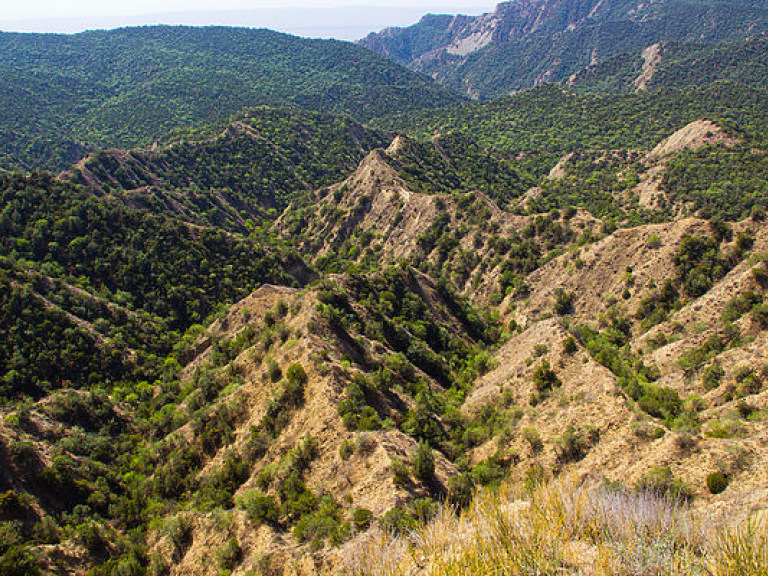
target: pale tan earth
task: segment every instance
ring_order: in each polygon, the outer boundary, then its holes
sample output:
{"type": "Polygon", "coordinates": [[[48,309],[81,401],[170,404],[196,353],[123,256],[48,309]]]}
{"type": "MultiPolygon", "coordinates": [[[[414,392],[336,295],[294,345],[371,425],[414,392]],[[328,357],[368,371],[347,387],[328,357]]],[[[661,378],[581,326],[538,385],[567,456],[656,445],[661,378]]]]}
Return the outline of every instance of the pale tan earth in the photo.
{"type": "Polygon", "coordinates": [[[643,64],[641,73],[634,82],[637,91],[647,91],[648,85],[652,80],[657,67],[662,60],[663,52],[663,47],[661,43],[656,43],[647,47],[642,51],[641,55],[643,59],[643,64]]]}
{"type": "MultiPolygon", "coordinates": [[[[492,353],[492,369],[474,382],[461,411],[472,419],[487,405],[512,413],[507,425],[467,455],[475,464],[496,453],[508,454],[512,480],[522,480],[534,464],[542,467],[547,475],[571,474],[579,478],[601,477],[632,487],[654,466],[667,466],[693,490],[693,506],[708,517],[737,520],[768,513],[768,389],[737,400],[729,396],[738,366],[768,366],[768,333],[747,314],[733,323],[742,334],[742,342],[716,356],[726,373],[718,388],[707,392],[701,382],[701,372],[681,369],[680,357],[723,329],[722,310],[732,298],[749,290],[765,293],[753,274],[768,252],[768,223],[749,220],[733,225],[734,232],[750,232],[756,241],[748,256],[701,297],[690,300],[663,322],[641,334],[634,316],[642,300],[675,274],[674,255],[684,237],[710,235],[709,223],[691,216],[674,222],[621,229],[581,247],[573,246],[526,277],[529,296],[509,294],[496,298],[501,264],[485,242],[490,235],[512,238],[532,222],[531,216],[503,211],[491,200],[478,192],[467,215],[456,196],[413,193],[389,162],[408,142],[398,137],[387,150],[372,151],[348,179],[315,196],[317,217],[309,224],[308,237],[323,240],[304,254],[315,261],[343,244],[355,230],[371,231],[381,264],[417,258],[433,263],[438,253],[420,254],[418,239],[436,219],[439,201],[445,206],[452,228],[466,229],[443,269],[456,268],[464,252],[476,255],[478,259],[458,288],[482,309],[495,312],[506,327],[514,319],[517,329],[492,353]],[[615,313],[627,314],[634,329],[630,344],[636,356],[659,370],[658,384],[676,390],[684,400],[699,402],[700,432],[673,430],[643,412],[622,390],[614,373],[594,360],[581,344],[570,354],[563,349],[570,329],[582,323],[603,329],[615,313]],[[569,426],[590,437],[584,457],[576,462],[558,461],[558,444],[569,426]],[[533,404],[533,373],[546,359],[562,384],[533,404]],[[727,472],[731,485],[720,495],[708,494],[706,476],[717,470],[727,472]],[[553,313],[557,289],[573,294],[573,313],[564,319],[553,313]],[[731,426],[731,437],[717,438],[709,434],[718,423],[731,426]],[[747,420],[739,415],[740,402],[762,416],[747,420]],[[663,332],[671,342],[654,349],[651,344],[663,332]],[[536,450],[528,438],[538,435],[542,447],[536,450]]],[[[337,408],[364,357],[378,364],[394,351],[357,333],[346,341],[319,318],[317,288],[300,290],[266,284],[230,308],[226,315],[209,326],[193,346],[181,376],[185,383],[211,359],[213,341],[234,338],[248,327],[266,331],[265,319],[282,301],[287,311],[282,319],[286,335],[266,350],[259,342],[246,348],[230,364],[216,369],[223,379],[235,372],[243,383],[218,401],[245,408],[231,445],[222,447],[200,472],[201,478],[216,471],[230,450],[245,448],[253,426],[259,425],[277,388],[267,374],[267,355],[283,369],[298,362],[308,374],[304,404],[290,414],[289,423],[250,466],[250,475],[234,499],[255,487],[257,475],[270,465],[280,470],[280,461],[309,435],[317,441],[317,452],[304,477],[315,494],[331,494],[347,513],[356,508],[370,509],[376,517],[428,491],[415,480],[401,487],[393,483],[391,459],[410,462],[417,442],[395,428],[369,432],[347,431],[337,408]],[[354,448],[345,459],[339,450],[346,441],[354,448]]],[[[229,539],[235,539],[243,553],[233,574],[266,573],[303,575],[339,572],[338,550],[327,547],[314,552],[288,534],[253,524],[242,510],[201,514],[180,511],[178,521],[188,524],[189,542],[179,548],[162,525],[149,535],[154,563],[166,562],[171,575],[218,576],[217,554],[229,539]]],[[[642,204],[651,207],[660,192],[658,184],[671,154],[708,145],[734,143],[717,125],[703,120],[688,125],[645,155],[648,170],[638,188],[642,204]]],[[[448,312],[431,280],[416,272],[413,287],[428,303],[429,313],[465,339],[460,323],[448,312]]],[[[578,233],[598,229],[599,221],[581,209],[566,224],[578,233]]],[[[401,413],[414,402],[396,391],[396,400],[383,400],[377,408],[383,416],[401,413]]],[[[458,470],[440,454],[435,455],[437,480],[444,485],[458,470]]],[[[551,171],[550,178],[561,178],[570,159],[567,155],[551,171]]],[[[55,425],[35,410],[31,415],[40,428],[55,425]]],[[[0,436],[6,440],[13,434],[0,420],[0,436]]],[[[173,434],[189,439],[192,433],[187,425],[173,434]]],[[[576,548],[572,555],[588,557],[594,550],[576,548]]],[[[78,554],[74,551],[53,550],[50,554],[78,554]]],[[[344,287],[342,276],[330,280],[344,287]]]]}
{"type": "MultiPolygon", "coordinates": [[[[612,307],[632,316],[643,298],[664,279],[674,275],[674,254],[685,235],[709,235],[708,222],[688,217],[675,222],[619,230],[598,241],[560,255],[527,277],[531,296],[522,300],[507,296],[498,307],[505,321],[514,318],[521,330],[493,353],[493,369],[475,382],[462,410],[471,418],[488,405],[517,411],[509,426],[470,453],[476,463],[501,450],[512,456],[511,478],[521,481],[531,466],[540,464],[549,475],[567,473],[582,477],[602,477],[632,487],[654,466],[667,466],[694,491],[694,507],[712,518],[744,519],[765,512],[768,501],[768,428],[764,420],[746,421],[737,416],[737,401],[724,398],[736,366],[765,363],[768,335],[745,315],[736,323],[749,341],[717,356],[727,373],[720,387],[706,392],[699,373],[687,374],[678,366],[679,357],[722,328],[721,311],[729,299],[748,290],[762,290],[750,272],[760,261],[745,260],[714,285],[706,295],[688,303],[666,321],[630,341],[635,353],[660,370],[659,384],[673,388],[684,398],[693,394],[701,397],[701,433],[670,430],[640,410],[619,386],[615,375],[594,360],[580,344],[575,353],[565,353],[563,343],[570,335],[561,318],[552,314],[555,292],[559,287],[574,294],[574,311],[567,323],[604,326],[612,307]],[[592,434],[585,458],[571,464],[557,461],[558,443],[567,427],[592,434]],[[548,361],[563,384],[533,407],[529,401],[535,390],[531,376],[544,359],[548,361]],[[728,473],[730,486],[716,497],[706,490],[706,476],[717,469],[728,473]],[[732,438],[716,438],[706,435],[716,421],[733,422],[739,432],[732,438]],[[650,352],[649,341],[660,332],[677,335],[679,339],[650,352]],[[537,451],[526,438],[534,429],[543,444],[537,451]],[[648,241],[657,236],[660,246],[648,241]]],[[[275,460],[309,433],[319,440],[320,456],[311,466],[306,484],[359,507],[369,508],[377,515],[419,493],[394,487],[387,467],[393,455],[407,462],[415,443],[397,430],[355,434],[345,430],[335,410],[351,371],[342,367],[336,342],[307,331],[313,317],[314,295],[265,286],[235,307],[200,340],[234,334],[283,299],[292,311],[286,325],[303,336],[272,354],[281,367],[299,360],[309,373],[307,402],[272,446],[263,461],[275,460]],[[344,461],[337,454],[342,440],[352,438],[371,446],[344,461]],[[328,359],[318,364],[317,357],[325,352],[328,359]]],[[[374,231],[383,262],[411,258],[419,252],[416,238],[427,230],[436,214],[435,197],[411,192],[386,160],[405,144],[397,139],[388,150],[371,152],[354,174],[319,201],[331,204],[334,190],[343,190],[337,208],[351,214],[362,196],[370,197],[370,207],[354,220],[342,220],[313,231],[327,239],[316,255],[321,256],[338,245],[357,227],[374,231]]],[[[234,512],[232,529],[247,554],[238,575],[262,558],[254,549],[283,558],[284,574],[306,574],[332,569],[338,559],[332,550],[315,555],[314,566],[304,548],[263,528],[250,532],[241,513],[234,512]]],[[[662,174],[668,155],[709,144],[731,142],[716,125],[703,120],[686,127],[646,154],[653,174],[662,174]]],[[[247,350],[233,363],[247,378],[235,396],[249,407],[249,419],[240,427],[243,431],[260,418],[271,387],[257,359],[247,350]]],[[[172,573],[213,574],[199,568],[207,550],[225,541],[202,523],[195,531],[194,542],[172,573]]],[[[529,218],[503,212],[487,198],[478,196],[501,235],[523,228],[529,218]]],[[[757,238],[751,254],[768,253],[768,226],[749,220],[734,227],[734,231],[749,231],[757,238]]],[[[464,292],[487,306],[495,276],[491,267],[477,286],[465,285],[464,292]]],[[[768,409],[768,391],[744,398],[754,410],[768,409]]],[[[454,472],[450,462],[438,459],[439,477],[444,480],[454,472]]],[[[455,198],[440,196],[452,218],[459,220],[455,198]]],[[[590,215],[579,211],[573,224],[590,225],[590,215]]],[[[586,563],[593,550],[579,549],[572,552],[586,563]]],[[[553,170],[549,177],[560,178],[567,156],[553,170]]],[[[264,464],[255,463],[252,479],[239,490],[246,491],[264,464]]],[[[462,238],[461,249],[472,249],[471,233],[462,238]]],[[[206,358],[203,348],[188,370],[206,358]]]]}

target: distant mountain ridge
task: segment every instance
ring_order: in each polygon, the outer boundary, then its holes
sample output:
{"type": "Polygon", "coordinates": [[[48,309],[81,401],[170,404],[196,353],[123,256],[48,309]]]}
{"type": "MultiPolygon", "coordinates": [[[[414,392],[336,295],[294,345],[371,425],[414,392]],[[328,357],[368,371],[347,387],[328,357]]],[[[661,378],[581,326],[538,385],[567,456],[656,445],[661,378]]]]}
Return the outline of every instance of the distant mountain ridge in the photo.
{"type": "Polygon", "coordinates": [[[304,39],[266,30],[217,27],[200,28],[159,26],[90,32],[72,35],[0,33],[0,167],[64,169],[82,155],[83,150],[115,146],[128,147],[149,143],[172,130],[224,120],[248,107],[267,105],[337,113],[365,121],[384,114],[456,103],[460,98],[425,78],[348,42],[304,39]]]}
{"type": "Polygon", "coordinates": [[[463,16],[427,15],[419,23],[407,28],[391,28],[364,38],[360,44],[420,72],[427,73],[447,87],[476,98],[491,98],[545,82],[556,82],[589,65],[595,65],[620,53],[643,48],[660,41],[681,41],[710,43],[745,40],[763,35],[768,31],[768,6],[762,1],[711,0],[700,2],[673,0],[646,2],[627,0],[608,2],[601,0],[517,0],[499,4],[494,12],[475,17],[463,16]]]}

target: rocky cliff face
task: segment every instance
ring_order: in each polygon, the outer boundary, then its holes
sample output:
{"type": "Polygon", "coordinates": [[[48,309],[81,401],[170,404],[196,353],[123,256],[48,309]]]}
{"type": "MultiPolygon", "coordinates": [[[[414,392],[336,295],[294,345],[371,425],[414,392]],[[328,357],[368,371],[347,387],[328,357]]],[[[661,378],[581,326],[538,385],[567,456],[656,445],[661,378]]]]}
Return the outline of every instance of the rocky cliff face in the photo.
{"type": "Polygon", "coordinates": [[[718,42],[751,38],[765,32],[768,12],[761,3],[693,3],[682,0],[643,2],[632,0],[609,2],[602,0],[516,0],[499,4],[494,12],[474,17],[428,15],[412,27],[388,29],[360,40],[361,45],[424,73],[452,88],[478,98],[493,97],[543,82],[553,82],[566,78],[584,66],[593,65],[629,50],[640,50],[657,42],[687,40],[701,42],[718,42]]]}

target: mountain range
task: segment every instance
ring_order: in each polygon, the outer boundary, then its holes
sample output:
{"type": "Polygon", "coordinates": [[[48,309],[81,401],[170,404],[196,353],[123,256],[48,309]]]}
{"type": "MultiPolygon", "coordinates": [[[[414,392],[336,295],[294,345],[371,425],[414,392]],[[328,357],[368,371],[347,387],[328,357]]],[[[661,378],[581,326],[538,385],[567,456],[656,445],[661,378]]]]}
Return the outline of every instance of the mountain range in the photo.
{"type": "Polygon", "coordinates": [[[768,30],[768,9],[763,1],[717,0],[671,0],[644,2],[633,0],[608,1],[602,0],[514,0],[499,4],[494,12],[478,16],[427,15],[415,25],[404,28],[391,28],[362,39],[360,44],[412,69],[429,75],[452,90],[474,98],[493,98],[538,84],[561,81],[581,69],[610,59],[626,52],[639,51],[657,42],[694,42],[712,44],[728,41],[741,41],[762,37],[768,30]]]}

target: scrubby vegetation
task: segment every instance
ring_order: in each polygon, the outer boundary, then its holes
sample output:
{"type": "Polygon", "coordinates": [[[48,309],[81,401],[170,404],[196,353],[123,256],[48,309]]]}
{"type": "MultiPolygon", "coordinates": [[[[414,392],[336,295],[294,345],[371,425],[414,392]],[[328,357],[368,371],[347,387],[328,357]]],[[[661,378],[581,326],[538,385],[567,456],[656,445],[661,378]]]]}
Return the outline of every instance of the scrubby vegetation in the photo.
{"type": "Polygon", "coordinates": [[[731,524],[725,521],[704,531],[702,518],[686,506],[652,492],[628,490],[594,483],[579,486],[567,480],[539,485],[529,492],[514,485],[478,494],[469,508],[460,513],[443,508],[430,523],[406,533],[394,530],[374,532],[344,551],[348,574],[359,576],[412,573],[418,566],[435,574],[508,574],[567,573],[582,570],[603,574],[629,574],[654,573],[669,575],[713,574],[719,576],[738,574],[763,575],[768,565],[768,544],[764,528],[753,523],[731,524]]]}
{"type": "MultiPolygon", "coordinates": [[[[768,312],[765,246],[767,103],[763,90],[730,83],[640,94],[585,96],[547,85],[497,101],[412,113],[457,98],[348,45],[291,39],[267,32],[149,28],[49,39],[45,55],[19,35],[0,35],[0,58],[21,50],[19,69],[4,80],[51,73],[58,49],[67,54],[68,83],[48,86],[64,92],[96,89],[82,103],[95,116],[75,127],[63,104],[51,107],[61,125],[46,149],[20,147],[4,166],[62,158],[61,142],[86,135],[91,142],[142,141],[173,126],[152,150],[105,150],[63,174],[0,172],[0,573],[37,574],[49,569],[101,576],[166,575],[198,557],[210,573],[270,573],[303,557],[325,571],[344,555],[350,574],[405,574],[417,569],[443,574],[589,572],[612,574],[761,574],[767,548],[762,524],[713,524],[711,534],[690,506],[750,508],[766,420],[764,351],[768,312]],[[200,73],[170,66],[173,58],[219,68],[221,110],[188,110],[161,95],[200,73]],[[697,136],[720,144],[685,147],[659,159],[646,151],[693,119],[712,118],[726,132],[697,136]],[[268,102],[324,112],[258,107],[239,112],[228,93],[245,82],[257,93],[272,91],[268,102]],[[623,471],[617,482],[571,484],[566,478],[616,460],[623,471]],[[99,106],[105,64],[85,65],[82,46],[112,55],[109,107],[99,106]],[[169,77],[122,76],[146,38],[146,53],[169,77]],[[337,105],[359,118],[397,111],[377,124],[410,131],[391,144],[395,135],[327,112],[337,105]],[[240,65],[255,45],[262,47],[260,64],[287,77],[282,87],[240,65]],[[138,95],[133,85],[141,85],[151,106],[122,115],[138,95]],[[223,37],[231,39],[221,54],[206,56],[223,37]],[[640,184],[651,186],[658,198],[641,198],[640,184]],[[210,116],[222,121],[203,128],[194,125],[210,116]]],[[[206,77],[184,100],[204,107],[211,83],[206,77]]],[[[52,129],[50,116],[39,115],[40,139],[52,129]]],[[[3,145],[27,141],[21,131],[3,145]]]]}

